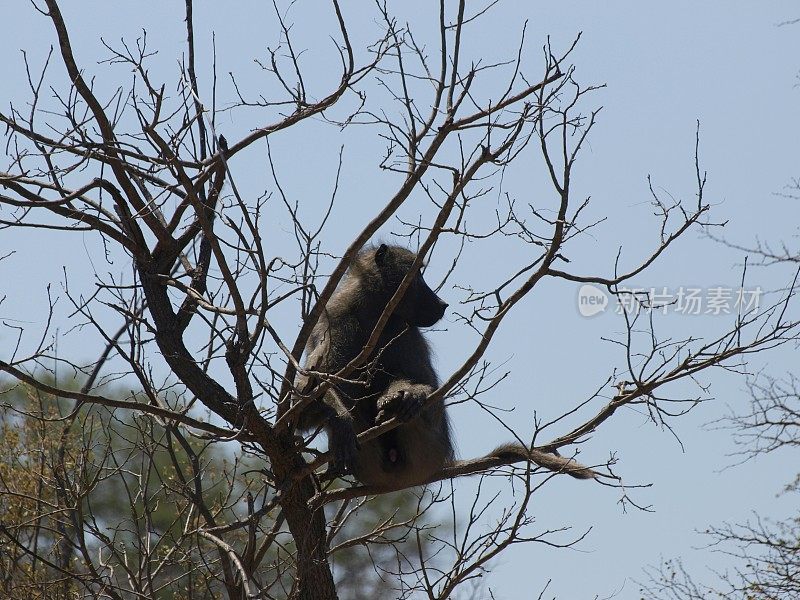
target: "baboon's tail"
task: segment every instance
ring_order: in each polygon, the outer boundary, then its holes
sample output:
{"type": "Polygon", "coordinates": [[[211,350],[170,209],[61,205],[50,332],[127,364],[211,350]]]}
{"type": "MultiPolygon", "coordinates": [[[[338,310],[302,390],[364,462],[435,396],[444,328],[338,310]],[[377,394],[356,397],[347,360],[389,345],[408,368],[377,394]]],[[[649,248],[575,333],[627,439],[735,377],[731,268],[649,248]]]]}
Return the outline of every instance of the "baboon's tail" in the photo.
{"type": "Polygon", "coordinates": [[[505,465],[517,462],[531,462],[541,467],[557,473],[564,473],[579,479],[596,479],[598,473],[570,458],[563,457],[554,452],[547,452],[535,449],[531,450],[520,444],[504,444],[485,456],[466,460],[457,460],[449,463],[441,470],[439,479],[446,477],[451,478],[471,474],[496,468],[505,465]]]}
{"type": "Polygon", "coordinates": [[[535,449],[531,450],[519,444],[505,444],[495,449],[490,455],[506,460],[526,460],[534,463],[553,472],[562,472],[579,479],[593,479],[597,477],[597,472],[579,463],[574,459],[561,456],[555,453],[541,451],[535,449]]]}

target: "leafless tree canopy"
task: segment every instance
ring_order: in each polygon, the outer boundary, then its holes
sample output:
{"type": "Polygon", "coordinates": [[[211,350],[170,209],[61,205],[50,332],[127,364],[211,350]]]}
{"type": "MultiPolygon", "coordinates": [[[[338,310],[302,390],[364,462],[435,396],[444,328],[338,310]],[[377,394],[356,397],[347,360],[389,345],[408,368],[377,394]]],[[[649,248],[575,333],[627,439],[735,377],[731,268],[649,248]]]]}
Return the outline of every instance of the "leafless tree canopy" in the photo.
{"type": "MultiPolygon", "coordinates": [[[[730,569],[710,574],[679,558],[665,560],[659,565],[647,569],[648,580],[642,586],[643,596],[649,599],[688,600],[716,597],[734,600],[756,598],[760,600],[790,600],[800,596],[800,514],[794,501],[795,510],[783,519],[768,518],[755,511],[745,522],[725,522],[711,525],[704,532],[707,551],[725,555],[731,563],[730,569]]],[[[733,412],[711,423],[711,427],[730,432],[738,449],[733,455],[734,467],[767,454],[779,453],[788,458],[785,462],[788,481],[783,482],[782,494],[796,500],[800,494],[800,477],[794,457],[800,447],[800,383],[796,373],[790,372],[779,378],[765,371],[749,376],[746,383],[750,401],[747,409],[742,412],[733,412]]],[[[772,269],[789,266],[793,271],[800,257],[798,249],[787,243],[780,244],[779,250],[766,243],[758,243],[753,246],[733,245],[756,260],[754,264],[772,269]]],[[[723,244],[734,245],[721,239],[723,244]]]]}
{"type": "MultiPolygon", "coordinates": [[[[671,559],[647,570],[648,581],[641,588],[647,599],[684,600],[697,600],[710,597],[719,597],[733,600],[755,598],[766,600],[791,600],[800,594],[800,517],[796,512],[781,520],[771,519],[754,512],[746,522],[714,524],[705,531],[708,552],[721,553],[731,559],[732,567],[722,572],[710,574],[694,566],[687,567],[683,559],[671,559]]],[[[751,399],[750,410],[745,414],[733,414],[714,424],[731,430],[742,450],[734,456],[744,461],[772,452],[795,453],[800,445],[800,391],[796,377],[792,373],[779,380],[763,374],[748,382],[751,399]]],[[[781,492],[795,499],[800,492],[800,474],[788,471],[792,478],[781,492]]],[[[790,458],[785,464],[794,465],[790,458]]]]}
{"type": "MultiPolygon", "coordinates": [[[[20,437],[6,440],[19,480],[0,477],[0,577],[6,597],[134,597],[337,598],[337,574],[358,556],[374,565],[365,571],[395,597],[448,598],[474,584],[498,555],[513,544],[533,540],[557,546],[576,542],[533,529],[529,500],[553,475],[527,463],[511,468],[492,458],[465,469],[445,468],[426,489],[403,493],[401,508],[375,503],[374,490],[351,482],[333,483],[320,476],[329,457],[313,434],[303,439],[294,428],[299,405],[313,401],[366,360],[380,335],[381,321],[355,364],[337,374],[315,373],[321,384],[298,402],[293,388],[307,338],[354,256],[405,206],[419,205],[420,221],[401,223],[420,260],[451,265],[440,284],[460,291],[457,319],[477,335],[429,401],[482,402],[497,382],[483,356],[506,318],[548,278],[596,285],[618,295],[626,282],[648,269],[694,228],[713,226],[704,194],[705,174],[696,162],[696,196],[690,203],[664,199],[653,190],[651,201],[659,226],[648,255],[610,265],[607,273],[585,274],[567,258],[570,242],[592,230],[600,243],[616,246],[614,237],[583,217],[588,200],[572,196],[578,159],[600,111],[591,105],[594,86],[579,83],[569,59],[575,43],[562,48],[530,44],[520,26],[518,52],[505,62],[469,61],[466,50],[493,4],[439,3],[436,34],[425,40],[378,3],[374,40],[356,45],[347,8],[336,0],[314,8],[332,15],[336,27],[322,43],[338,58],[339,72],[331,88],[311,77],[293,35],[293,6],[276,6],[271,24],[282,40],[257,61],[269,78],[262,91],[236,78],[217,77],[214,64],[196,64],[191,0],[186,0],[185,44],[178,81],[157,80],[148,67],[153,51],[145,37],[106,43],[106,65],[121,83],[111,91],[93,79],[97,63],[83,61],[73,53],[75,23],[66,22],[55,0],[37,7],[51,23],[54,48],[45,64],[29,64],[30,103],[3,109],[7,157],[0,173],[0,228],[26,229],[43,240],[66,235],[82,236],[93,259],[95,281],[75,281],[67,269],[51,300],[71,304],[67,323],[48,321],[44,332],[6,325],[0,359],[5,388],[24,392],[7,405],[6,425],[20,437]],[[395,175],[396,187],[389,197],[337,198],[338,178],[319,191],[325,207],[313,221],[285,194],[274,155],[266,153],[267,173],[252,174],[236,167],[247,153],[264,153],[272,136],[303,141],[303,122],[311,120],[342,129],[366,127],[387,142],[378,167],[395,175]],[[496,497],[479,493],[462,512],[453,478],[501,472],[519,492],[488,531],[480,519],[496,497]],[[488,289],[477,289],[456,270],[464,244],[487,244],[504,237],[515,243],[488,289]],[[537,161],[549,179],[545,189],[532,180],[518,202],[503,187],[503,175],[517,161],[537,161]],[[357,203],[364,217],[343,249],[327,240],[337,202],[357,203]],[[57,351],[57,330],[94,336],[97,359],[85,365],[57,351]],[[279,213],[290,216],[297,247],[289,254],[263,237],[263,224],[279,213]],[[92,495],[113,484],[125,509],[104,519],[92,495]],[[221,114],[231,112],[249,120],[250,133],[226,140],[221,114]],[[236,180],[262,176],[273,195],[247,197],[236,180]],[[488,206],[497,216],[492,226],[467,218],[488,206]],[[462,513],[458,527],[440,525],[447,508],[462,513]],[[478,92],[482,81],[502,78],[489,95],[478,92]],[[235,103],[217,106],[223,86],[235,103]],[[51,78],[65,74],[70,84],[51,87],[51,78]],[[112,393],[114,381],[136,392],[112,393]],[[64,384],[65,371],[77,385],[64,384]]],[[[734,318],[729,331],[712,339],[662,337],[641,317],[626,315],[626,334],[615,340],[627,356],[593,397],[558,399],[565,416],[512,434],[528,446],[569,456],[621,408],[636,405],[663,426],[708,395],[703,385],[690,397],[670,395],[671,385],[713,367],[740,370],[746,355],[790,341],[798,331],[786,311],[791,293],[771,306],[734,318]]],[[[630,500],[612,468],[613,446],[604,457],[592,457],[612,495],[630,500]]],[[[362,442],[398,425],[389,420],[361,434],[362,442]]],[[[34,268],[41,255],[24,259],[34,268]]]]}

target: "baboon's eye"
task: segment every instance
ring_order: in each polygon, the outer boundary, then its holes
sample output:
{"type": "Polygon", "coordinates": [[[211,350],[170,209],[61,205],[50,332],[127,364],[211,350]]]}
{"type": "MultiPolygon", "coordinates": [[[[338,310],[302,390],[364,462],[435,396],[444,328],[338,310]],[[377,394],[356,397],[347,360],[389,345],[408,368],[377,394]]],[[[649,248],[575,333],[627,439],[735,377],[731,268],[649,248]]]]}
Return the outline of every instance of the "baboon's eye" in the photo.
{"type": "Polygon", "coordinates": [[[381,244],[375,253],[375,259],[377,264],[382,266],[384,264],[388,248],[385,244],[381,244]]]}

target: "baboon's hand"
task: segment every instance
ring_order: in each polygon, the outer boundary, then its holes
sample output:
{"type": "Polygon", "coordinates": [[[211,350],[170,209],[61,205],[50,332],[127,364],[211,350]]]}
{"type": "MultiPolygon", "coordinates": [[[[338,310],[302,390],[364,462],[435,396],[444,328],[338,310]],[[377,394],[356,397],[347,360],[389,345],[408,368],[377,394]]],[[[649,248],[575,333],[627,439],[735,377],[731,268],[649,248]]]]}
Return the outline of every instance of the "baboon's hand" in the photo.
{"type": "Polygon", "coordinates": [[[397,390],[394,394],[379,399],[377,403],[378,413],[376,419],[379,424],[393,417],[397,417],[402,421],[406,422],[411,420],[417,416],[427,396],[427,390],[422,386],[419,387],[413,386],[406,389],[397,390]]]}
{"type": "Polygon", "coordinates": [[[330,435],[329,446],[333,453],[333,461],[329,464],[326,474],[331,475],[341,475],[354,472],[357,457],[360,446],[358,442],[352,420],[349,416],[344,417],[338,416],[331,419],[329,434],[330,435]]]}

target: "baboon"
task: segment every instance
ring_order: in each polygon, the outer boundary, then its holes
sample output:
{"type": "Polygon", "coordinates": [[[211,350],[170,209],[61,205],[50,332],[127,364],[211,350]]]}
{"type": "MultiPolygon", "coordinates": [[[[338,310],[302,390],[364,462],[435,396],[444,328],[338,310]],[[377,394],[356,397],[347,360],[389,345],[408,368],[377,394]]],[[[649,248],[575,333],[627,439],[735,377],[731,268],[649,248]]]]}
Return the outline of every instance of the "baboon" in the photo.
{"type": "MultiPolygon", "coordinates": [[[[362,366],[344,380],[334,381],[322,400],[312,401],[301,413],[299,423],[301,430],[325,427],[333,457],[331,468],[336,473],[351,472],[362,484],[397,489],[425,483],[445,466],[465,466],[477,461],[454,461],[450,427],[443,399],[423,407],[426,399],[439,385],[428,345],[419,327],[430,327],[442,318],[448,305],[430,289],[421,274],[417,273],[385,325],[375,349],[362,366]],[[394,415],[403,421],[399,426],[359,446],[356,435],[394,415]]],[[[355,259],[327,306],[306,343],[306,370],[335,374],[361,352],[386,306],[416,259],[416,255],[403,247],[382,245],[362,251],[355,259]]],[[[566,472],[578,478],[593,478],[595,472],[555,453],[532,452],[517,443],[497,448],[489,457],[525,458],[552,470],[566,472]]],[[[315,382],[301,374],[295,384],[301,394],[310,392],[315,382]]]]}

